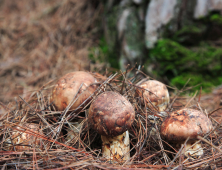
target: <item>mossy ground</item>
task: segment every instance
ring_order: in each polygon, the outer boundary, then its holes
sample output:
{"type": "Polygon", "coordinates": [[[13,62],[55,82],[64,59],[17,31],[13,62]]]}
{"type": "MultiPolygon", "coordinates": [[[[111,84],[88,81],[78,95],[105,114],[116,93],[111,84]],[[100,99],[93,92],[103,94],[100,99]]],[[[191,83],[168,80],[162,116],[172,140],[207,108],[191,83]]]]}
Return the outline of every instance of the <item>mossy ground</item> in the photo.
{"type": "MultiPolygon", "coordinates": [[[[210,46],[212,45],[203,42],[197,47],[188,48],[184,46],[179,43],[169,39],[160,39],[155,48],[149,51],[149,56],[144,64],[145,68],[152,64],[154,67],[152,71],[153,76],[157,79],[164,80],[164,77],[167,78],[169,85],[177,87],[179,89],[183,87],[187,82],[187,87],[188,86],[197,86],[192,89],[197,91],[201,86],[204,91],[210,91],[212,87],[222,84],[222,49],[218,47],[210,46]]],[[[89,57],[92,61],[96,62],[109,62],[111,67],[119,68],[118,62],[115,62],[118,60],[109,50],[104,38],[102,38],[98,47],[92,48],[89,57]]]]}
{"type": "Polygon", "coordinates": [[[154,64],[153,74],[156,78],[160,79],[164,77],[167,78],[169,84],[176,87],[180,89],[187,83],[187,87],[188,86],[197,86],[192,89],[194,91],[200,89],[201,86],[204,92],[210,91],[212,87],[222,84],[222,53],[221,44],[215,43],[220,41],[222,35],[222,31],[218,28],[221,28],[222,24],[222,16],[216,12],[211,12],[208,16],[199,19],[193,22],[192,25],[188,25],[184,26],[176,32],[172,33],[169,33],[169,29],[166,28],[165,32],[163,35],[164,38],[159,40],[154,48],[150,50],[146,65],[154,64]]]}
{"type": "Polygon", "coordinates": [[[187,83],[187,86],[194,86],[200,83],[200,85],[194,88],[194,90],[199,89],[201,85],[202,87],[206,91],[210,90],[211,87],[218,85],[222,83],[222,49],[217,47],[209,46],[211,45],[202,42],[198,48],[188,48],[174,41],[167,39],[162,39],[158,41],[158,42],[155,48],[150,51],[150,58],[148,59],[146,64],[155,63],[154,75],[158,78],[165,77],[170,81],[170,85],[176,86],[177,88],[181,88],[187,83]],[[186,82],[190,79],[188,83],[186,82]]]}

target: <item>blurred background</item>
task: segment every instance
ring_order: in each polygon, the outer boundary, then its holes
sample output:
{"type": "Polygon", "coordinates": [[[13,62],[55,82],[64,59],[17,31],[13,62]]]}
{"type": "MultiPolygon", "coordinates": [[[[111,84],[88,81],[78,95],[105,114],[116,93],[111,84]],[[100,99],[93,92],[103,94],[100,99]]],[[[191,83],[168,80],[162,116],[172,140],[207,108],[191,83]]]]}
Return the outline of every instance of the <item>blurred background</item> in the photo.
{"type": "Polygon", "coordinates": [[[138,68],[149,76],[179,89],[183,88],[185,85],[192,88],[191,92],[202,88],[202,92],[212,92],[216,87],[218,93],[222,94],[221,86],[222,80],[222,0],[195,0],[191,1],[185,0],[180,1],[174,0],[95,0],[17,0],[0,0],[0,102],[5,103],[14,100],[16,96],[20,95],[25,99],[27,94],[44,86],[68,72],[79,70],[85,70],[102,74],[121,70],[125,71],[128,64],[132,67],[138,68]]]}

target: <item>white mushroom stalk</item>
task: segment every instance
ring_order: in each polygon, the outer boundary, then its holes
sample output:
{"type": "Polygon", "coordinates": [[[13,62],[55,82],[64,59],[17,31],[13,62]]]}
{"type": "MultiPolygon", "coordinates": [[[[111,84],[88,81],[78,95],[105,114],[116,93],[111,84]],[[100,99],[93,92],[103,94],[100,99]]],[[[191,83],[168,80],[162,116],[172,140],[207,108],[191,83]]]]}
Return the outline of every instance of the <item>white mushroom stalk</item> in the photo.
{"type": "Polygon", "coordinates": [[[84,124],[85,120],[79,119],[78,121],[74,122],[68,122],[66,141],[66,143],[70,143],[68,142],[72,141],[72,143],[76,143],[79,139],[80,134],[79,136],[79,134],[84,124]]]}
{"type": "MultiPolygon", "coordinates": [[[[195,144],[196,140],[192,141],[193,140],[189,140],[189,142],[188,140],[183,150],[183,154],[184,152],[185,156],[190,157],[197,157],[203,155],[204,152],[202,147],[201,144],[202,143],[199,143],[195,144]]],[[[183,144],[182,142],[181,145],[183,144]]]]}
{"type": "Polygon", "coordinates": [[[102,147],[103,157],[108,158],[106,159],[117,160],[115,159],[119,160],[123,159],[124,160],[129,160],[130,158],[130,147],[129,132],[127,131],[122,134],[117,136],[112,137],[106,136],[101,135],[102,143],[102,147]]]}
{"type": "Polygon", "coordinates": [[[129,101],[123,96],[118,93],[110,91],[108,91],[99,95],[91,105],[89,111],[89,120],[91,124],[93,129],[97,131],[101,136],[102,141],[103,145],[102,150],[103,157],[107,158],[109,160],[115,161],[119,162],[127,160],[130,158],[130,147],[129,132],[127,131],[131,126],[135,118],[135,112],[133,107],[129,101]]]}

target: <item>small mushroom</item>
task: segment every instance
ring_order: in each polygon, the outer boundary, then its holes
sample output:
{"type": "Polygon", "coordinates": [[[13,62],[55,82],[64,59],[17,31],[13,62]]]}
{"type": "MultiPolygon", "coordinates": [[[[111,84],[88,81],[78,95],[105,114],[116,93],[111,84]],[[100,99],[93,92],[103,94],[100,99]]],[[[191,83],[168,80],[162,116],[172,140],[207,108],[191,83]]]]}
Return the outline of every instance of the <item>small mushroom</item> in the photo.
{"type": "Polygon", "coordinates": [[[179,144],[179,146],[184,143],[187,138],[189,137],[189,139],[186,145],[185,150],[185,155],[194,157],[203,155],[203,150],[201,146],[201,144],[197,144],[192,147],[193,148],[187,149],[191,146],[197,141],[198,136],[202,136],[211,131],[213,127],[211,122],[209,118],[204,114],[201,111],[192,109],[185,108],[174,112],[169,115],[162,123],[160,132],[162,137],[168,141],[179,144]]]}
{"type": "Polygon", "coordinates": [[[89,120],[91,125],[94,130],[98,132],[101,136],[102,142],[102,153],[104,157],[110,160],[117,160],[119,161],[124,160],[128,160],[130,157],[130,153],[129,132],[126,130],[130,128],[135,118],[135,112],[133,107],[129,101],[123,96],[118,93],[110,91],[106,91],[98,96],[95,100],[91,105],[89,109],[89,120]]]}
{"type": "MultiPolygon", "coordinates": [[[[13,150],[15,149],[17,151],[30,151],[33,149],[31,148],[41,149],[41,139],[39,138],[31,132],[27,130],[26,130],[23,132],[17,131],[13,131],[11,136],[8,141],[8,142],[12,144],[6,146],[9,146],[9,150],[13,150]]],[[[42,134],[41,130],[37,124],[33,124],[34,123],[30,124],[25,124],[24,127],[34,132],[42,134]]],[[[17,127],[19,129],[24,130],[23,128],[17,127]]]]}
{"type": "Polygon", "coordinates": [[[168,105],[170,100],[169,98],[169,94],[166,86],[162,83],[156,80],[145,80],[138,84],[138,87],[136,91],[136,95],[138,96],[138,95],[142,97],[142,104],[144,104],[144,99],[148,106],[149,107],[153,108],[152,107],[152,105],[156,107],[156,109],[160,112],[165,111],[168,105]]]}
{"type": "Polygon", "coordinates": [[[54,88],[52,94],[51,100],[58,111],[62,111],[72,102],[74,97],[75,97],[74,101],[75,101],[71,107],[70,106],[70,110],[74,110],[76,109],[82,104],[82,107],[77,110],[79,110],[83,108],[92,98],[89,97],[94,93],[98,86],[94,84],[98,81],[92,76],[92,75],[86,72],[82,71],[75,71],[77,72],[72,72],[65,75],[59,79],[54,88]]]}

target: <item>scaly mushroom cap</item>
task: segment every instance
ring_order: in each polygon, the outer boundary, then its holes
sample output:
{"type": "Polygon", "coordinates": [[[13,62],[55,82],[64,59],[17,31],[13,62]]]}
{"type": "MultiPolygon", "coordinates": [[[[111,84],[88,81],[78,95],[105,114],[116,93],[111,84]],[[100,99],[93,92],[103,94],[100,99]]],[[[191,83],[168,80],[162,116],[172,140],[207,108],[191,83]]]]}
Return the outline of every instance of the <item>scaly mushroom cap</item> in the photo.
{"type": "Polygon", "coordinates": [[[135,112],[133,107],[129,101],[123,96],[118,93],[110,91],[106,91],[98,96],[95,100],[91,105],[89,111],[89,120],[94,130],[96,130],[100,135],[109,136],[117,136],[125,132],[132,124],[135,118],[135,112]]]}
{"type": "Polygon", "coordinates": [[[190,138],[191,139],[196,139],[198,135],[202,136],[207,133],[211,131],[213,127],[211,122],[209,118],[200,111],[198,110],[191,109],[185,108],[174,112],[165,119],[161,126],[161,131],[160,129],[161,136],[170,141],[179,141],[186,140],[189,136],[190,138]]]}
{"type": "MultiPolygon", "coordinates": [[[[14,145],[14,147],[13,148],[13,144],[10,148],[10,150],[14,150],[14,148],[15,146],[16,151],[29,151],[33,149],[31,148],[37,148],[41,149],[41,139],[34,135],[30,134],[30,132],[26,130],[24,132],[16,131],[18,132],[13,132],[11,136],[12,141],[14,145]]],[[[36,124],[27,124],[23,127],[25,127],[30,130],[40,134],[42,133],[38,125],[36,124]]],[[[17,128],[22,130],[24,130],[19,127],[17,128]]]]}
{"type": "Polygon", "coordinates": [[[144,97],[146,102],[148,105],[149,106],[151,105],[150,102],[159,110],[157,111],[163,111],[166,109],[170,99],[169,98],[169,94],[166,86],[162,83],[158,81],[154,80],[148,80],[144,82],[143,82],[137,86],[141,87],[139,89],[138,87],[136,91],[137,95],[138,95],[142,97],[142,101],[143,105],[144,103],[143,97],[144,97]],[[144,89],[141,89],[142,88],[144,89]]]}
{"type": "Polygon", "coordinates": [[[86,101],[85,100],[91,96],[93,94],[97,87],[94,83],[96,83],[97,82],[95,78],[90,74],[86,72],[82,71],[75,71],[77,72],[72,72],[65,75],[59,79],[54,88],[52,93],[52,97],[51,100],[58,111],[63,111],[69,104],[73,99],[75,95],[76,95],[76,98],[79,97],[77,101],[71,106],[70,110],[74,110],[75,109],[79,106],[85,101],[86,105],[90,100],[86,101]],[[79,89],[82,84],[82,86],[80,90],[79,89]],[[76,94],[76,93],[78,92],[77,96],[76,94]]]}

